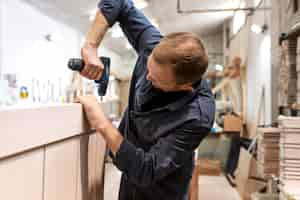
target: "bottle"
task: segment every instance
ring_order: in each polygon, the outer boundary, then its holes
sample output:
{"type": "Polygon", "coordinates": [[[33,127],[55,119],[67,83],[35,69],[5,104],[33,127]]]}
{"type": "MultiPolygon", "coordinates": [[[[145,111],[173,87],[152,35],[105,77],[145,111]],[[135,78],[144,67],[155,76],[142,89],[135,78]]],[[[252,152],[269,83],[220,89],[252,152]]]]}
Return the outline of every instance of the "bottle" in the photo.
{"type": "Polygon", "coordinates": [[[29,95],[28,92],[28,90],[26,86],[22,86],[20,89],[20,99],[27,99],[29,95]]]}

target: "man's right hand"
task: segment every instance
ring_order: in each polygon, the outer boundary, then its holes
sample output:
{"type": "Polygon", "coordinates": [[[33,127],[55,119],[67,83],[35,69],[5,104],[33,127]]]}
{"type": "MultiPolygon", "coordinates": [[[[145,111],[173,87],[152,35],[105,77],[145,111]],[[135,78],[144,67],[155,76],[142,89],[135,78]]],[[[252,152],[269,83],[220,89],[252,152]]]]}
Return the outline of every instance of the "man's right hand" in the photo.
{"type": "Polygon", "coordinates": [[[91,80],[96,80],[100,79],[101,76],[104,68],[103,64],[100,60],[97,53],[97,45],[94,45],[90,43],[86,42],[82,48],[81,51],[81,55],[83,60],[85,64],[84,69],[79,73],[83,76],[91,80]]]}

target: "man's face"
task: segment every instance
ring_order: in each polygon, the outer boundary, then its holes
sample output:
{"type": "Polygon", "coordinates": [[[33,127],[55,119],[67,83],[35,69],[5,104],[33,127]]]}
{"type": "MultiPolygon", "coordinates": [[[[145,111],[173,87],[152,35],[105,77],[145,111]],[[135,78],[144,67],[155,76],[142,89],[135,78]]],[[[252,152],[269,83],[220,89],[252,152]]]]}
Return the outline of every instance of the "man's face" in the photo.
{"type": "Polygon", "coordinates": [[[242,61],[240,57],[235,57],[233,60],[233,65],[237,67],[240,67],[242,61]]]}
{"type": "Polygon", "coordinates": [[[238,67],[234,65],[230,65],[229,67],[228,65],[228,76],[231,78],[235,78],[239,76],[239,68],[238,67]]]}
{"type": "Polygon", "coordinates": [[[156,63],[152,55],[150,55],[148,61],[147,66],[148,72],[147,76],[147,80],[151,81],[152,85],[156,88],[161,90],[165,92],[176,91],[178,90],[178,86],[176,83],[174,74],[170,66],[162,66],[156,63]]]}

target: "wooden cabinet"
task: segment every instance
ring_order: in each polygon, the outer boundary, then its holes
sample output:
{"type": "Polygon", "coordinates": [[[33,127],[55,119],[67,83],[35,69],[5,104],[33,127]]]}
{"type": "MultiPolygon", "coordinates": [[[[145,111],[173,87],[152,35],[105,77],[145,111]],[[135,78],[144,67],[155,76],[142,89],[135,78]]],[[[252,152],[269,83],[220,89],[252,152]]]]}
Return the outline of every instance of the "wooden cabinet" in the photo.
{"type": "Polygon", "coordinates": [[[87,136],[83,136],[80,138],[78,166],[77,196],[77,200],[104,200],[104,176],[103,178],[104,170],[104,161],[106,145],[103,138],[98,134],[87,136]]]}
{"type": "Polygon", "coordinates": [[[106,145],[103,138],[99,134],[93,133],[89,130],[80,104],[69,104],[64,106],[60,105],[45,106],[34,108],[0,110],[0,191],[1,199],[18,200],[103,200],[103,168],[106,145]]]}
{"type": "Polygon", "coordinates": [[[0,191],[1,199],[14,200],[42,200],[43,190],[43,150],[39,150],[32,152],[4,160],[0,161],[0,191]]]}
{"type": "Polygon", "coordinates": [[[95,164],[95,172],[94,177],[95,175],[95,180],[93,184],[95,184],[96,192],[95,190],[96,196],[96,200],[103,200],[104,198],[104,170],[105,166],[104,164],[106,144],[104,139],[103,138],[100,134],[96,134],[93,139],[95,142],[94,146],[95,148],[95,156],[94,160],[96,161],[95,164]]]}
{"type": "Polygon", "coordinates": [[[79,139],[73,139],[64,142],[46,147],[45,152],[45,172],[44,176],[45,180],[44,187],[44,200],[57,200],[76,199],[77,173],[77,169],[78,165],[77,164],[79,145],[79,139]]]}
{"type": "Polygon", "coordinates": [[[69,104],[65,105],[52,105],[33,108],[23,108],[25,109],[17,108],[15,109],[11,108],[0,110],[0,158],[3,157],[34,148],[43,146],[55,142],[60,141],[72,136],[82,134],[85,130],[85,120],[83,114],[81,105],[77,104],[69,104]]]}

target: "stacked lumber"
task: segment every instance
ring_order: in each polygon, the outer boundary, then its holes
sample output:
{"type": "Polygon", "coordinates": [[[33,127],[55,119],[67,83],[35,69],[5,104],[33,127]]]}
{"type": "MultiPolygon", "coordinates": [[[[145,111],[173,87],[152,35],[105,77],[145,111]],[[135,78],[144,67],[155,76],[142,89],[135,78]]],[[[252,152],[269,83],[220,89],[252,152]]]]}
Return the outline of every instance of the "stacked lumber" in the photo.
{"type": "Polygon", "coordinates": [[[259,128],[258,131],[259,135],[257,145],[258,143],[257,150],[257,165],[258,175],[261,177],[267,178],[268,177],[274,175],[278,177],[279,175],[279,168],[280,160],[279,156],[280,146],[280,135],[281,129],[277,128],[259,128]]]}
{"type": "Polygon", "coordinates": [[[300,117],[286,117],[280,116],[278,122],[279,120],[279,125],[281,129],[280,140],[280,177],[284,184],[283,188],[286,193],[292,195],[295,199],[300,200],[300,117]]]}

